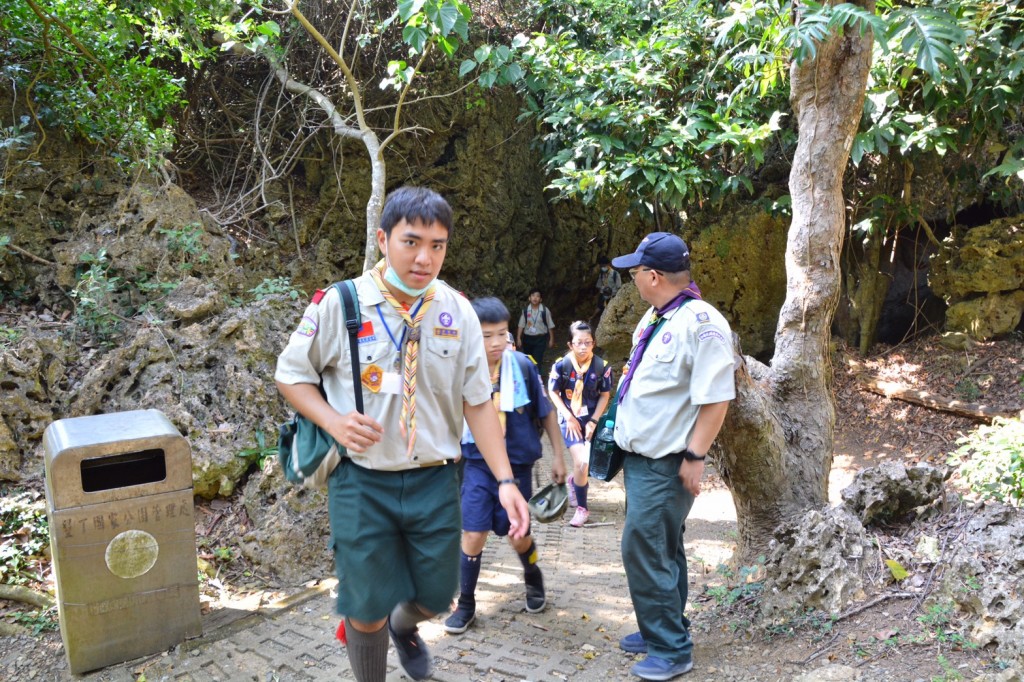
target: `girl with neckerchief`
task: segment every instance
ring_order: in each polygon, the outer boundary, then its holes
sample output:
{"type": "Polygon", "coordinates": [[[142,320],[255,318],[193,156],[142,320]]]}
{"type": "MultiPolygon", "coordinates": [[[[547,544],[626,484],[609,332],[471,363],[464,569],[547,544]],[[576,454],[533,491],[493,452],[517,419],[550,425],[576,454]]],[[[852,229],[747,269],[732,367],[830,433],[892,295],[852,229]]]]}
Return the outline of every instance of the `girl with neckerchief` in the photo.
{"type": "Polygon", "coordinates": [[[592,329],[585,321],[575,321],[570,326],[569,352],[552,366],[548,384],[548,393],[559,415],[559,422],[566,446],[573,458],[573,472],[568,481],[570,500],[577,508],[569,525],[582,527],[589,517],[587,496],[589,464],[589,446],[601,418],[609,404],[613,384],[611,366],[593,353],[595,343],[592,329]]]}

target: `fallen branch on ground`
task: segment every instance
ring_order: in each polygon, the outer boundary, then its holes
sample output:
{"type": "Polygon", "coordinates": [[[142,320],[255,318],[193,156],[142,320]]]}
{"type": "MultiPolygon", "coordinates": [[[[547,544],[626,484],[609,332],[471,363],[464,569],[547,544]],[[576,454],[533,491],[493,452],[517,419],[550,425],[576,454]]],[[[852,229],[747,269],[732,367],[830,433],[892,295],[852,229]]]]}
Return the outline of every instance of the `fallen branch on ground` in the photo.
{"type": "Polygon", "coordinates": [[[926,391],[916,390],[895,382],[858,377],[858,383],[871,392],[893,399],[897,399],[926,407],[932,409],[951,413],[985,422],[991,424],[993,417],[1012,417],[1016,415],[1011,411],[973,403],[969,403],[933,394],[926,391]]]}

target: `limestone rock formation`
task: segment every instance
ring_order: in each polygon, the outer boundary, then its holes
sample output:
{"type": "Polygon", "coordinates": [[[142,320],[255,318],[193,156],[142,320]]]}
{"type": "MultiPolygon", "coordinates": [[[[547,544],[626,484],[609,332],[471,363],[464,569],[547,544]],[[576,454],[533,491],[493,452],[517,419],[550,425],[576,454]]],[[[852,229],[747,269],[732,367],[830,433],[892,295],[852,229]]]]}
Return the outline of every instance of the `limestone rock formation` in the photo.
{"type": "Polygon", "coordinates": [[[871,467],[858,472],[850,486],[842,490],[843,504],[866,525],[879,522],[889,522],[904,519],[915,509],[941,500],[944,494],[944,481],[950,476],[948,471],[925,465],[906,467],[900,462],[886,461],[875,467],[871,467]]]}
{"type": "Polygon", "coordinates": [[[982,647],[997,645],[1000,658],[1012,660],[1024,668],[1024,549],[1020,539],[1024,533],[1024,513],[1019,509],[996,503],[987,503],[975,512],[957,541],[949,545],[949,553],[940,583],[931,600],[953,601],[975,621],[970,633],[971,641],[982,647]]]}
{"type": "Polygon", "coordinates": [[[947,313],[946,329],[965,332],[977,339],[982,340],[1013,331],[1019,324],[1024,313],[1024,214],[1010,218],[1003,219],[969,230],[961,238],[955,234],[946,240],[947,249],[932,259],[930,281],[934,291],[945,298],[950,307],[947,313]]]}
{"type": "Polygon", "coordinates": [[[842,506],[821,511],[811,510],[795,523],[778,528],[766,566],[767,573],[762,600],[762,612],[769,618],[791,614],[796,610],[817,608],[829,613],[838,613],[850,602],[863,594],[866,569],[877,562],[877,550],[857,517],[842,506]]]}

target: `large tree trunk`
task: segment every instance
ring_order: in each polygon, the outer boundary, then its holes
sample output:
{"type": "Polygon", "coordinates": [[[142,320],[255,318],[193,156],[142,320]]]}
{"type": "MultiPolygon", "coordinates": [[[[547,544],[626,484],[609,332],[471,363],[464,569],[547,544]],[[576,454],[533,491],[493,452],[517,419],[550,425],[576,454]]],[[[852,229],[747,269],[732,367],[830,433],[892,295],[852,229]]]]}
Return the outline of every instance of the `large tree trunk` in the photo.
{"type": "MultiPolygon", "coordinates": [[[[840,254],[845,228],[842,178],[862,111],[872,47],[871,37],[852,30],[819,44],[816,57],[791,68],[791,103],[797,119],[799,136],[790,177],[793,214],[786,253],[787,296],[781,311],[775,337],[775,352],[769,368],[748,357],[737,373],[737,397],[718,440],[716,461],[736,503],[739,533],[737,561],[746,562],[766,552],[774,528],[806,510],[827,504],[827,482],[832,459],[835,416],[829,359],[830,327],[838,300],[840,281],[840,254]]],[[[873,11],[873,0],[856,3],[873,11]]]]}

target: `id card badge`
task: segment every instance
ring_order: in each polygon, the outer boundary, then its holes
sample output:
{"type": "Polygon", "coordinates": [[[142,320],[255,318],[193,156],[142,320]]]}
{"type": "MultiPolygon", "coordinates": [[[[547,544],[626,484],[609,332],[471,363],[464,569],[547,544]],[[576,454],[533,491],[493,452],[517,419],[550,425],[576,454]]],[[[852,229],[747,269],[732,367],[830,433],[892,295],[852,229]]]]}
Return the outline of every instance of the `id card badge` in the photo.
{"type": "Polygon", "coordinates": [[[395,372],[385,372],[383,376],[380,392],[391,394],[402,394],[402,381],[400,375],[395,372]]]}
{"type": "Polygon", "coordinates": [[[589,411],[587,406],[582,404],[580,414],[577,416],[582,417],[584,417],[589,415],[589,411]]]}

